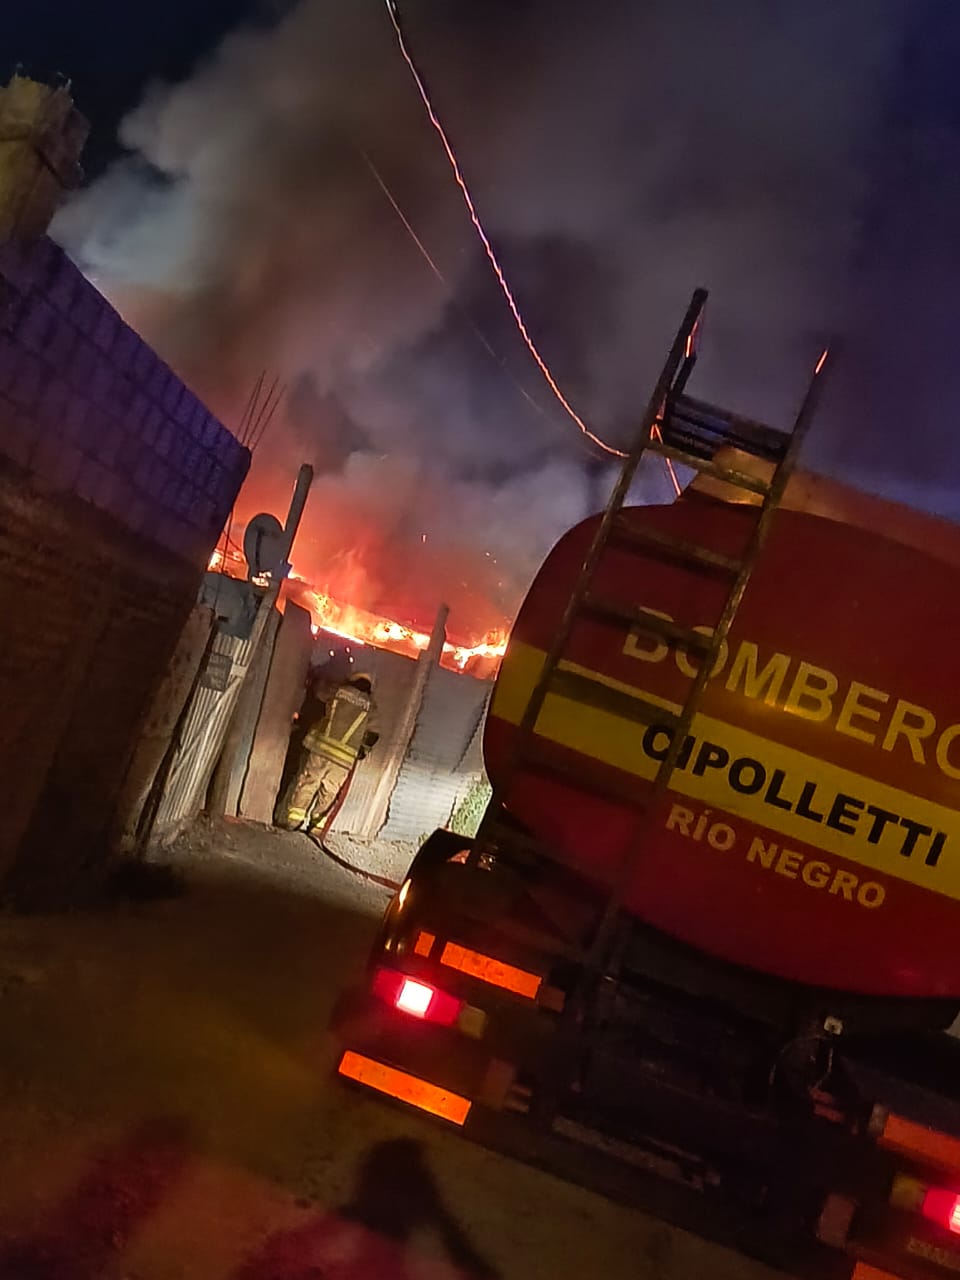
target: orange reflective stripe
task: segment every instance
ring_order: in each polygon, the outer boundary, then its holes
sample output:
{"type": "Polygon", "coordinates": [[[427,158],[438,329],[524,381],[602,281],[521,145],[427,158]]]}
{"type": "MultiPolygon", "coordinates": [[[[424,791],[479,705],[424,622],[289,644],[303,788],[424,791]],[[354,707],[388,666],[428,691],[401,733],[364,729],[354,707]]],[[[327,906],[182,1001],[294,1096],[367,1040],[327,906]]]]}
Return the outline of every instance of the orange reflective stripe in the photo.
{"type": "Polygon", "coordinates": [[[470,1100],[392,1067],[349,1050],[344,1053],[338,1068],[339,1073],[345,1077],[458,1125],[464,1124],[471,1108],[470,1100]]]}
{"type": "Polygon", "coordinates": [[[875,1268],[863,1262],[857,1262],[850,1280],[900,1280],[895,1274],[875,1268]]]}
{"type": "Polygon", "coordinates": [[[891,1113],[886,1118],[883,1129],[878,1139],[878,1145],[899,1153],[918,1157],[942,1169],[960,1172],[960,1139],[953,1137],[891,1113]]]}
{"type": "Polygon", "coordinates": [[[449,941],[445,946],[440,958],[441,963],[459,971],[530,999],[535,999],[543,982],[542,977],[477,952],[472,951],[449,941]]]}

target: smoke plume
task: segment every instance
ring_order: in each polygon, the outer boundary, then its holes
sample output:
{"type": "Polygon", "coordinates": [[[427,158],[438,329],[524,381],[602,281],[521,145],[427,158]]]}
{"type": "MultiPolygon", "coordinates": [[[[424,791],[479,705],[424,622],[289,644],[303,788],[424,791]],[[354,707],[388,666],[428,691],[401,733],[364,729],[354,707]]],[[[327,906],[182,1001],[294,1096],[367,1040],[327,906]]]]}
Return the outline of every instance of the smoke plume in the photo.
{"type": "MultiPolygon", "coordinates": [[[[237,30],[186,84],[154,84],[120,130],[126,155],[62,212],[55,231],[105,293],[226,422],[235,426],[259,371],[279,375],[289,392],[256,457],[240,519],[265,506],[282,512],[296,467],[308,460],[319,470],[294,565],[302,575],[356,603],[427,624],[440,598],[453,605],[452,630],[476,635],[511,613],[537,564],[559,532],[598,505],[608,466],[554,401],[517,336],[396,46],[387,15],[377,0],[301,0],[269,29],[237,30]],[[372,163],[447,281],[433,275],[377,182],[372,163]]],[[[545,1],[464,6],[438,0],[406,0],[402,7],[410,40],[534,337],[572,402],[594,431],[617,444],[626,441],[693,286],[711,287],[710,331],[697,384],[710,397],[779,423],[790,421],[823,328],[840,316],[847,265],[863,205],[866,146],[876,125],[906,0],[873,0],[869,25],[857,0],[650,1],[588,6],[545,1]]],[[[652,467],[640,477],[640,497],[665,501],[671,491],[661,470],[652,467]]]]}

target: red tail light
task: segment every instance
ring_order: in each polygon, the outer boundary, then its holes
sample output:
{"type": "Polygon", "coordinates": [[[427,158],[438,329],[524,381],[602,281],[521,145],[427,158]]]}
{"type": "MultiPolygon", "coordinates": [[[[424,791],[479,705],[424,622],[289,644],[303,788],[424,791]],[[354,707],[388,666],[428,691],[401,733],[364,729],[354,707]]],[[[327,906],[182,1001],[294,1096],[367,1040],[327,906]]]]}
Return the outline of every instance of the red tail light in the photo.
{"type": "Polygon", "coordinates": [[[954,1191],[937,1188],[928,1188],[925,1193],[921,1210],[924,1217],[956,1234],[960,1234],[960,1196],[954,1191]]]}
{"type": "Polygon", "coordinates": [[[422,1017],[427,1014],[436,994],[431,986],[408,978],[404,980],[394,999],[397,1008],[414,1016],[422,1017]]]}
{"type": "Polygon", "coordinates": [[[464,1003],[430,984],[388,968],[378,968],[374,976],[372,990],[376,996],[399,1011],[416,1018],[446,1026],[455,1026],[464,1007],[464,1003]]]}

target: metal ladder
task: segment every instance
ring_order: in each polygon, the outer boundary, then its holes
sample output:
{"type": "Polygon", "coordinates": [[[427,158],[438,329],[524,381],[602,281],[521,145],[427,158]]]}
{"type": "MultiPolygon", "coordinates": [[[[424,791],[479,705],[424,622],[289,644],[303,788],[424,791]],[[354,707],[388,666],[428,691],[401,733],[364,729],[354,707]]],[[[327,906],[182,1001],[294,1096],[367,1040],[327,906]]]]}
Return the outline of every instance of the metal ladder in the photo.
{"type": "Polygon", "coordinates": [[[576,620],[590,614],[648,634],[700,660],[678,715],[630,696],[631,715],[643,723],[654,723],[668,730],[671,742],[650,785],[638,794],[614,793],[614,797],[639,809],[638,818],[592,941],[583,954],[585,975],[596,974],[605,957],[632,872],[642,852],[646,815],[668,788],[712,670],[732,624],[782,498],[815,408],[828,349],[819,358],[792,429],[784,433],[688,396],[684,391],[697,357],[696,340],[708,292],[697,289],[693,296],[645,410],[637,439],[628,452],[598,528],[584,560],[477,835],[470,861],[512,844],[531,844],[512,829],[506,811],[512,782],[519,769],[531,768],[584,784],[581,777],[553,762],[544,767],[533,748],[538,718],[550,692],[587,700],[611,696],[599,685],[584,696],[585,677],[564,669],[563,662],[576,620]],[[623,520],[622,515],[628,492],[641,460],[650,452],[760,497],[755,521],[740,559],[623,520]],[[721,575],[730,582],[725,600],[710,635],[680,626],[631,603],[598,596],[591,588],[606,547],[613,543],[629,548],[644,558],[664,558],[693,572],[721,575]],[[719,450],[732,447],[774,467],[767,480],[732,468],[717,459],[719,450]]]}

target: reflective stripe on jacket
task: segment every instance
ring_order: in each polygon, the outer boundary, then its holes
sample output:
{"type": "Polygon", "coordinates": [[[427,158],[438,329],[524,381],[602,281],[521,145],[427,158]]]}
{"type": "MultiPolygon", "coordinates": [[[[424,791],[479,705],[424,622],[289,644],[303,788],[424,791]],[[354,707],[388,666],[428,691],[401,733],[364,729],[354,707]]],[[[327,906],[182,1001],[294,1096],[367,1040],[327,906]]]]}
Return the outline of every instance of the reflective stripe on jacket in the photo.
{"type": "Polygon", "coordinates": [[[323,718],[308,731],[304,738],[304,747],[312,753],[321,755],[339,764],[349,767],[354,763],[362,743],[366,725],[371,712],[372,702],[370,695],[347,684],[337,689],[327,703],[323,718]]]}

